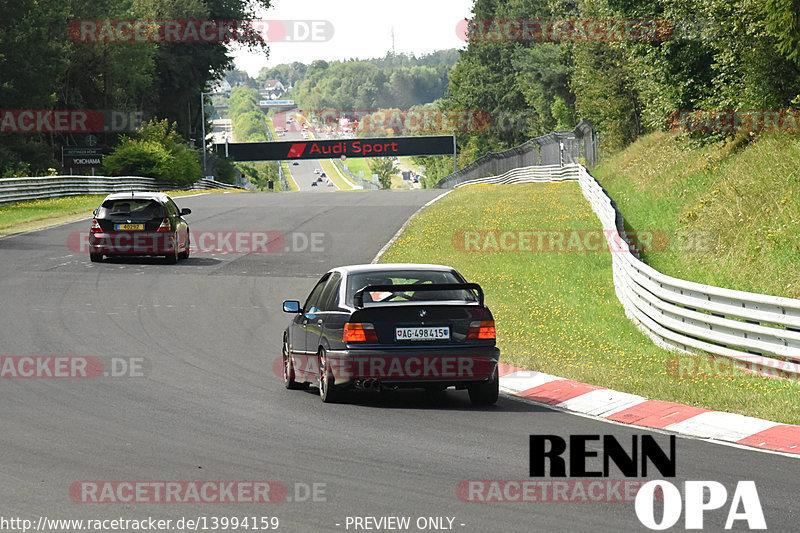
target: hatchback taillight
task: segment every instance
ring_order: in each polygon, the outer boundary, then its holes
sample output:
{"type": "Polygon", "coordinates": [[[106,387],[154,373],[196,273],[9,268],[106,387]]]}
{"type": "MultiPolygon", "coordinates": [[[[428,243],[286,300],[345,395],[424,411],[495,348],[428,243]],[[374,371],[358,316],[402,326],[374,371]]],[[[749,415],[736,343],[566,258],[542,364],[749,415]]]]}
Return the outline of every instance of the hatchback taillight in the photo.
{"type": "Polygon", "coordinates": [[[157,230],[157,232],[169,232],[172,230],[171,229],[168,218],[164,218],[161,223],[157,230]]]}
{"type": "Polygon", "coordinates": [[[97,219],[93,219],[91,228],[90,229],[90,233],[102,233],[103,231],[98,222],[97,219]]]}
{"type": "Polygon", "coordinates": [[[347,343],[356,342],[378,342],[377,335],[373,324],[367,323],[346,323],[344,326],[343,337],[343,341],[347,343]]]}
{"type": "Polygon", "coordinates": [[[467,340],[483,340],[496,339],[495,322],[493,321],[476,321],[471,323],[467,336],[467,340]]]}

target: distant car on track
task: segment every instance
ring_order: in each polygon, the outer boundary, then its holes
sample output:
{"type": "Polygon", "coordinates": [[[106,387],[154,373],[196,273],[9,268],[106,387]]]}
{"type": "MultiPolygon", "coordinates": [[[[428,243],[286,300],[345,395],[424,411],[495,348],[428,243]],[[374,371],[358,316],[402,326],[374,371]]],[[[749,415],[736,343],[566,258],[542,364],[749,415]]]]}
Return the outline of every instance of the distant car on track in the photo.
{"type": "Polygon", "coordinates": [[[168,194],[151,192],[128,192],[110,194],[104,199],[99,208],[95,210],[89,235],[90,258],[92,262],[101,262],[104,256],[156,256],[163,255],[168,263],[174,264],[180,259],[188,258],[190,251],[190,238],[188,222],[182,217],[191,213],[189,208],[180,209],[168,194]]]}
{"type": "Polygon", "coordinates": [[[304,388],[310,384],[317,385],[323,402],[337,401],[344,389],[378,391],[405,388],[421,388],[434,392],[451,387],[467,390],[473,405],[492,405],[498,400],[499,384],[497,368],[499,350],[496,346],[495,325],[492,313],[484,303],[483,292],[479,285],[467,282],[454,268],[440,265],[412,264],[372,264],[346,266],[332,269],[319,280],[302,306],[298,300],[284,300],[283,311],[295,315],[284,333],[282,353],[285,385],[288,389],[304,388]]]}
{"type": "Polygon", "coordinates": [[[318,186],[318,185],[317,181],[313,181],[311,184],[311,186],[318,186]]]}

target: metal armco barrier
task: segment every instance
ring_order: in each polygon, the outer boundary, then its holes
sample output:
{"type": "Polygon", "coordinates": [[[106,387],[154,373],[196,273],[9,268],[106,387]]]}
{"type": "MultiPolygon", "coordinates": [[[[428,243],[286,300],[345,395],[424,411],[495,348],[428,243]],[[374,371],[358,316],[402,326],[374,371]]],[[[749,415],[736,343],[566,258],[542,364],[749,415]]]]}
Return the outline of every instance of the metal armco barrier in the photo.
{"type": "Polygon", "coordinates": [[[470,185],[474,185],[483,183],[498,184],[511,184],[531,182],[546,182],[577,181],[578,179],[575,168],[577,165],[571,164],[564,166],[555,165],[549,166],[533,166],[520,168],[511,170],[499,176],[495,176],[484,178],[478,178],[456,184],[454,188],[470,185]]]}
{"type": "MultiPolygon", "coordinates": [[[[134,190],[141,191],[155,191],[174,190],[181,187],[175,184],[157,181],[153,178],[141,177],[66,176],[49,176],[45,177],[29,177],[0,179],[0,204],[20,201],[53,198],[89,194],[104,194],[134,190]]],[[[183,188],[196,190],[222,188],[234,190],[234,186],[206,179],[202,179],[189,186],[183,188]]]]}
{"type": "Polygon", "coordinates": [[[543,165],[555,165],[562,166],[566,164],[580,163],[581,157],[590,168],[597,160],[598,142],[593,126],[587,120],[582,120],[573,130],[553,132],[530,140],[516,147],[500,152],[489,152],[462,169],[448,175],[435,184],[435,188],[455,188],[457,184],[486,176],[497,176],[518,168],[543,165]]]}
{"type": "Polygon", "coordinates": [[[500,175],[460,182],[456,186],[490,183],[515,183],[549,181],[576,181],[601,222],[611,250],[615,290],[627,316],[659,346],[691,353],[705,352],[737,361],[746,368],[763,375],[800,378],[800,300],[721,288],[674,278],[661,273],[641,261],[635,250],[619,250],[618,239],[627,239],[622,216],[613,200],[583,166],[571,163],[562,168],[535,166],[515,169],[500,175]]]}

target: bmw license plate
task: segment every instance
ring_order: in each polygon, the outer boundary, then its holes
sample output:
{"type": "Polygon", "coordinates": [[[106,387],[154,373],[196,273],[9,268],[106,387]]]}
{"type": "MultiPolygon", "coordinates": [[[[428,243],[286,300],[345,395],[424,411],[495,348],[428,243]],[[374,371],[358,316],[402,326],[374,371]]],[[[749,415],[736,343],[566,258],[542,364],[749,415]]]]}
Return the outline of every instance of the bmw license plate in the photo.
{"type": "Polygon", "coordinates": [[[118,230],[144,230],[144,224],[115,224],[115,229],[118,230]]]}
{"type": "Polygon", "coordinates": [[[450,331],[449,327],[396,327],[396,340],[424,341],[450,339],[450,331]]]}

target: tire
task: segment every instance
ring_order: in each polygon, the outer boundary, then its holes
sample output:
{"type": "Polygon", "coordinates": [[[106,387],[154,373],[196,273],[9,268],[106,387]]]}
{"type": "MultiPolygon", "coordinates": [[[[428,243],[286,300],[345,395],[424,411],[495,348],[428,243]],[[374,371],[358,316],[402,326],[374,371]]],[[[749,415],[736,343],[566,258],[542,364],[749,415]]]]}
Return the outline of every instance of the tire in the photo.
{"type": "Polygon", "coordinates": [[[102,262],[103,258],[103,254],[101,253],[90,253],[90,261],[93,262],[102,262]]]}
{"type": "Polygon", "coordinates": [[[188,234],[187,233],[186,247],[185,251],[180,253],[178,257],[180,260],[184,260],[189,258],[190,254],[190,238],[188,234]]]}
{"type": "Polygon", "coordinates": [[[329,371],[326,354],[324,348],[321,348],[319,352],[319,371],[318,384],[321,400],[325,403],[336,403],[339,399],[341,395],[341,391],[336,387],[334,378],[329,371]]]}
{"type": "Polygon", "coordinates": [[[469,386],[468,389],[469,398],[473,406],[483,406],[494,405],[497,401],[499,397],[499,381],[496,366],[491,376],[488,381],[469,386]]]}
{"type": "Polygon", "coordinates": [[[177,263],[179,259],[179,254],[178,250],[176,246],[174,251],[165,255],[165,262],[168,264],[173,265],[177,263]]]}
{"type": "Polygon", "coordinates": [[[295,381],[295,373],[291,357],[289,356],[287,339],[284,338],[282,351],[284,375],[284,384],[286,389],[297,390],[304,388],[301,384],[295,381]]]}

